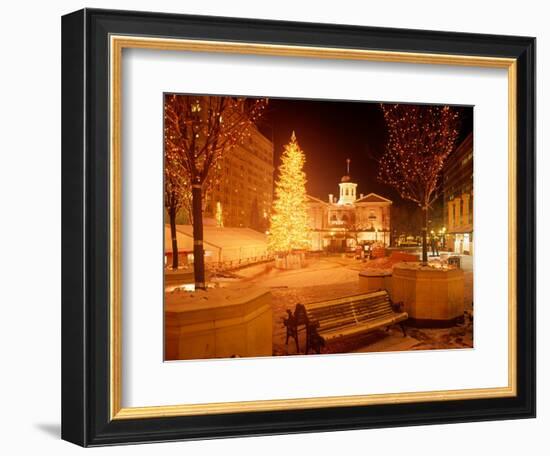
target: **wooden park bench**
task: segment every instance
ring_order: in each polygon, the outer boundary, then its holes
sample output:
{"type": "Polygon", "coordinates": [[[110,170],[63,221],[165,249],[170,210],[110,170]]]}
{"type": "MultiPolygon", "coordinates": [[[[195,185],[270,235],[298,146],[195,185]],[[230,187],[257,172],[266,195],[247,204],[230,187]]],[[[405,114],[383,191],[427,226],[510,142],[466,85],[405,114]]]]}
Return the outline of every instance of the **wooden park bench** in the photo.
{"type": "Polygon", "coordinates": [[[319,354],[325,344],[335,339],[373,331],[385,327],[386,329],[395,324],[399,324],[405,337],[406,333],[403,323],[408,317],[408,313],[400,311],[400,304],[393,304],[386,290],[367,293],[302,304],[297,303],[294,312],[287,310],[288,317],[282,320],[287,329],[286,340],[287,345],[290,337],[295,338],[297,352],[300,353],[298,338],[299,332],[305,328],[306,334],[306,342],[305,353],[308,355],[310,348],[319,354]]]}

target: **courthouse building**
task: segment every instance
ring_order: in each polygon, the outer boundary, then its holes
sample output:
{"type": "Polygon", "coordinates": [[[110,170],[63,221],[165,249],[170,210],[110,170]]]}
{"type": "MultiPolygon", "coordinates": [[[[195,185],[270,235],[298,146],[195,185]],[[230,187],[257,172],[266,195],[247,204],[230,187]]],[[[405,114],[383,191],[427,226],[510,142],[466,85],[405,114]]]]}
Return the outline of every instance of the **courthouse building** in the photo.
{"type": "Polygon", "coordinates": [[[318,251],[324,250],[333,251],[343,251],[362,244],[378,242],[386,246],[390,244],[390,209],[392,201],[374,193],[364,194],[357,194],[357,184],[352,182],[349,172],[349,160],[348,162],[348,173],[340,179],[338,199],[334,194],[329,194],[327,202],[308,195],[308,205],[310,224],[311,250],[318,251]]]}
{"type": "Polygon", "coordinates": [[[473,201],[474,197],[473,186],[473,135],[471,132],[447,159],[443,172],[444,212],[446,230],[445,247],[452,252],[463,254],[473,254],[473,201]]]}
{"type": "Polygon", "coordinates": [[[234,148],[221,159],[211,178],[213,179],[206,199],[204,215],[206,224],[215,224],[219,226],[251,228],[261,231],[265,231],[268,225],[273,196],[274,152],[273,143],[254,127],[251,135],[243,144],[234,148]]]}

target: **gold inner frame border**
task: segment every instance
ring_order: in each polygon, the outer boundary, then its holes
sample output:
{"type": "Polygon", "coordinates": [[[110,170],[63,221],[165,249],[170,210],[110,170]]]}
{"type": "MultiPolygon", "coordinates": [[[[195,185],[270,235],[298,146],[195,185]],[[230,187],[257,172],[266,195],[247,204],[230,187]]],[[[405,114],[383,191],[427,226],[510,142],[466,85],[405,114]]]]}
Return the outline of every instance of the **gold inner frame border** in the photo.
{"type": "Polygon", "coordinates": [[[384,51],[323,47],[263,44],[241,42],[213,41],[111,35],[109,44],[110,60],[109,122],[110,130],[110,333],[110,419],[133,419],[266,411],[287,410],[437,401],[512,397],[517,395],[517,340],[516,329],[517,307],[516,272],[517,255],[516,244],[516,214],[517,210],[516,179],[517,136],[517,59],[477,56],[384,51]],[[122,120],[121,103],[122,84],[121,71],[123,48],[142,49],[279,56],[325,59],[352,60],[478,67],[507,69],[508,77],[508,244],[508,385],[504,387],[381,394],[282,399],[236,402],[137,407],[122,407],[122,362],[121,335],[122,321],[121,282],[122,278],[121,257],[121,124],[122,120]]]}

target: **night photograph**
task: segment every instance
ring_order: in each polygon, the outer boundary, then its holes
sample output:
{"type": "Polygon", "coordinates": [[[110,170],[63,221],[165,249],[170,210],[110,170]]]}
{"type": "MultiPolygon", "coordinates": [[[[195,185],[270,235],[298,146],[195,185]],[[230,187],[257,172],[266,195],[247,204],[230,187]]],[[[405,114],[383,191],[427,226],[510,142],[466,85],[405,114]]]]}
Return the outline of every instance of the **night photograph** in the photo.
{"type": "Polygon", "coordinates": [[[165,93],[164,100],[164,314],[165,360],[172,360],[351,353],[473,348],[473,266],[474,244],[473,221],[473,107],[381,102],[253,98],[165,93]]]}

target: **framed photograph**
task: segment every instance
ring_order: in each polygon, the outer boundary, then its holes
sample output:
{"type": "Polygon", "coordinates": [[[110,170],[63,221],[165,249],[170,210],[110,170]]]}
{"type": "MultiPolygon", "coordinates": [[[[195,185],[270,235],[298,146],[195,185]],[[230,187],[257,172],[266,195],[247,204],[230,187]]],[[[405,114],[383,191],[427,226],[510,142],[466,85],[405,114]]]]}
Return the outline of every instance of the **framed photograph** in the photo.
{"type": "Polygon", "coordinates": [[[86,9],[62,17],[62,438],[83,446],[535,417],[535,38],[86,9]]]}

